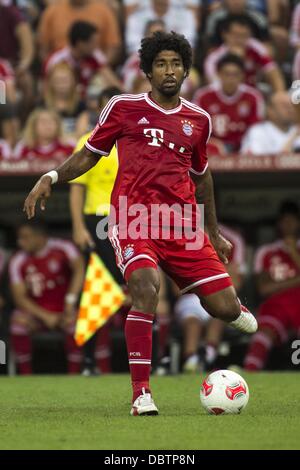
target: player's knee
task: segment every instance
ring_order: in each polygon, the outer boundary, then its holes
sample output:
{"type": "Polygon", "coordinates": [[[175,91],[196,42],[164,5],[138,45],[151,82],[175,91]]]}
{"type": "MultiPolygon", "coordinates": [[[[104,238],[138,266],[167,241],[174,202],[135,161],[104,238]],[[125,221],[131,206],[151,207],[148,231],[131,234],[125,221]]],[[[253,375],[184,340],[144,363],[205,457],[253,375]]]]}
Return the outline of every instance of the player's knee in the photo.
{"type": "Polygon", "coordinates": [[[156,308],[158,303],[158,295],[159,287],[153,279],[145,279],[142,277],[137,276],[134,278],[130,279],[130,283],[129,285],[130,291],[133,301],[133,307],[150,313],[155,313],[156,308]]]}

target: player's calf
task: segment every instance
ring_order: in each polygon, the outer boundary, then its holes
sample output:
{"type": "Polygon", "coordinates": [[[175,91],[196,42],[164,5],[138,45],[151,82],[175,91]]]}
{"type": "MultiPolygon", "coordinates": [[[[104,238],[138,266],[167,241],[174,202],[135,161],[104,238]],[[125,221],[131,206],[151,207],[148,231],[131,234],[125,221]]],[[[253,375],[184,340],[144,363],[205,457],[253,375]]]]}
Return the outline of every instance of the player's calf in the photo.
{"type": "Polygon", "coordinates": [[[251,334],[256,332],[258,327],[256,319],[247,308],[242,305],[236,295],[234,288],[232,286],[205,297],[202,300],[206,309],[211,315],[228,323],[233,327],[245,333],[249,333],[251,334]]]}

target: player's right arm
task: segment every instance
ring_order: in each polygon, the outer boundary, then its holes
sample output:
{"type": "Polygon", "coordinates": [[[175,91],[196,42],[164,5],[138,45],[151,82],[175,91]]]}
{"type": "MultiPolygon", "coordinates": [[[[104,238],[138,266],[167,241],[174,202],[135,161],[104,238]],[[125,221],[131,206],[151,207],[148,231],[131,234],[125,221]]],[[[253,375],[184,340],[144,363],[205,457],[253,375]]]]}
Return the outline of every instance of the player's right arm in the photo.
{"type": "Polygon", "coordinates": [[[26,312],[45,323],[47,327],[51,329],[56,327],[58,322],[59,316],[52,313],[45,309],[41,307],[31,299],[28,295],[25,283],[21,282],[16,283],[11,283],[11,290],[14,302],[17,308],[24,312],[26,312]]]}
{"type": "Polygon", "coordinates": [[[51,195],[51,184],[55,182],[63,183],[74,179],[85,173],[97,163],[103,155],[108,156],[114,144],[122,132],[124,115],[120,108],[120,103],[121,97],[113,97],[104,108],[100,115],[99,121],[91,135],[81,150],[72,155],[62,164],[54,170],[55,178],[48,173],[40,178],[27,197],[25,201],[23,210],[25,211],[29,219],[34,217],[37,200],[41,200],[40,207],[44,211],[46,199],[51,195]]]}
{"type": "MultiPolygon", "coordinates": [[[[58,177],[58,182],[63,183],[76,178],[86,172],[96,164],[102,156],[92,152],[84,146],[81,150],[73,154],[68,159],[55,169],[58,177]]],[[[26,212],[28,219],[31,219],[35,214],[36,203],[41,199],[40,208],[45,211],[46,199],[50,197],[52,180],[50,176],[46,174],[41,177],[30,192],[25,201],[23,211],[26,212]]]]}

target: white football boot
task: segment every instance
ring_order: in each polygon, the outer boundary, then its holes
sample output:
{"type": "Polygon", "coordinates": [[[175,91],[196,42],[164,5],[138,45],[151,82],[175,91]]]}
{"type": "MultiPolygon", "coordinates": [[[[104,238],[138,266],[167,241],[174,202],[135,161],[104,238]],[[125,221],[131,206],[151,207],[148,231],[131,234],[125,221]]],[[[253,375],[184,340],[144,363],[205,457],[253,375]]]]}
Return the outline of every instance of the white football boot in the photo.
{"type": "Polygon", "coordinates": [[[144,388],[142,389],[142,393],[141,395],[137,397],[132,406],[130,413],[132,416],[149,415],[158,415],[158,410],[154,402],[150,393],[146,393],[144,388]]]}
{"type": "Polygon", "coordinates": [[[194,374],[200,372],[200,363],[199,358],[197,354],[193,354],[193,355],[187,358],[183,365],[183,372],[189,374],[194,374]]]}
{"type": "Polygon", "coordinates": [[[258,328],[257,320],[245,306],[241,305],[241,312],[238,318],[235,320],[229,323],[229,325],[245,333],[252,334],[256,332],[258,328]]]}

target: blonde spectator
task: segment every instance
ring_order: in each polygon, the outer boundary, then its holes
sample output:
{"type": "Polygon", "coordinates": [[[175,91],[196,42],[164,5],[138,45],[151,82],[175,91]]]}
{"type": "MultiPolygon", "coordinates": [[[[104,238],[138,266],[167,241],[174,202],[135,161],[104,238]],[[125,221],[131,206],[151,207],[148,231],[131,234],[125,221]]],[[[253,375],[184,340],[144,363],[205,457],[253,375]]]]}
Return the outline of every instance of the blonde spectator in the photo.
{"type": "Polygon", "coordinates": [[[62,62],[52,67],[44,83],[44,103],[45,107],[58,113],[62,120],[63,132],[66,137],[73,138],[75,135],[76,121],[81,112],[85,109],[85,105],[81,100],[78,87],[73,69],[66,63],[62,62]]]}
{"type": "Polygon", "coordinates": [[[16,151],[19,159],[35,160],[38,159],[42,160],[53,159],[62,161],[68,157],[72,152],[74,147],[71,143],[66,141],[63,136],[61,120],[58,114],[51,110],[40,108],[36,108],[30,115],[28,119],[24,130],[23,137],[16,151]]]}

